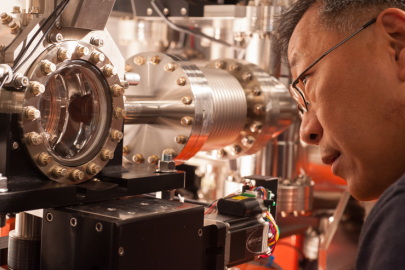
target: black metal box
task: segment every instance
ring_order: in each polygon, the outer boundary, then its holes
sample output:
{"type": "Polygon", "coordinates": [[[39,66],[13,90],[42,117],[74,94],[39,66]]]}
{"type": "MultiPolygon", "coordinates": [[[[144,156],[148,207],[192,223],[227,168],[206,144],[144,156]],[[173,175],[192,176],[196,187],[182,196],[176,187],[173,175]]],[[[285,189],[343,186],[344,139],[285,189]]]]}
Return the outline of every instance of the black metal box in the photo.
{"type": "Polygon", "coordinates": [[[201,270],[204,209],[200,206],[172,201],[136,196],[119,199],[56,209],[48,209],[44,210],[41,262],[41,270],[131,270],[135,269],[150,270],[201,270]]]}

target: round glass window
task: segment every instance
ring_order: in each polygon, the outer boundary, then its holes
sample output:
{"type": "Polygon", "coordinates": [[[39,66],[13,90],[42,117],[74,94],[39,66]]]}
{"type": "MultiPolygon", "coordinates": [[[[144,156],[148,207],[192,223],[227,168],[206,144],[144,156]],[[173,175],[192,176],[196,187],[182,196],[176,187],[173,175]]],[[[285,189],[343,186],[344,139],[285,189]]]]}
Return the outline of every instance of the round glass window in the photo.
{"type": "Polygon", "coordinates": [[[45,85],[46,89],[42,96],[40,103],[41,118],[40,125],[40,129],[44,138],[45,144],[52,156],[61,163],[68,166],[77,166],[89,161],[99,152],[108,136],[109,128],[111,124],[111,100],[109,94],[107,82],[98,69],[89,63],[81,60],[73,60],[68,64],[55,72],[45,85]]]}

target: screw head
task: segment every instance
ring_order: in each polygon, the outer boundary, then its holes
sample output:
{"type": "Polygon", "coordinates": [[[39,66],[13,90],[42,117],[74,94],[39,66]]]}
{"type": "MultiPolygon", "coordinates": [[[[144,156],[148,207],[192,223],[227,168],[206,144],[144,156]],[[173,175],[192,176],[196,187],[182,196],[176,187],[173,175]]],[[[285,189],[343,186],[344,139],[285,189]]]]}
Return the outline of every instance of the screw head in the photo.
{"type": "Polygon", "coordinates": [[[53,161],[52,157],[47,154],[47,153],[44,152],[40,154],[38,158],[38,164],[42,167],[44,167],[48,165],[53,161]]]}
{"type": "Polygon", "coordinates": [[[146,12],[148,16],[151,16],[153,14],[153,10],[150,8],[148,8],[146,12]]]}
{"type": "Polygon", "coordinates": [[[123,109],[119,107],[115,107],[117,108],[114,108],[114,116],[117,120],[118,119],[122,118],[126,116],[126,111],[123,109]]]}
{"type": "Polygon", "coordinates": [[[168,8],[164,8],[163,10],[163,14],[166,15],[170,14],[169,13],[169,9],[168,8]]]}
{"type": "Polygon", "coordinates": [[[54,177],[54,178],[58,179],[66,176],[67,174],[67,169],[63,167],[59,166],[55,166],[53,170],[52,169],[52,173],[54,177]]]}
{"type": "Polygon", "coordinates": [[[242,138],[241,142],[243,146],[247,147],[248,146],[249,146],[253,144],[255,140],[254,138],[250,136],[245,136],[247,137],[242,138]]]}
{"type": "Polygon", "coordinates": [[[229,67],[229,69],[231,72],[235,72],[240,70],[241,66],[240,68],[240,64],[236,63],[232,63],[229,67]]]}
{"type": "Polygon", "coordinates": [[[115,141],[119,141],[123,139],[123,133],[118,130],[113,130],[115,129],[111,130],[110,136],[111,140],[115,141]]]}
{"type": "Polygon", "coordinates": [[[252,89],[252,94],[255,96],[260,96],[262,92],[260,88],[254,87],[256,88],[252,89]]]}
{"type": "Polygon", "coordinates": [[[183,15],[186,15],[187,13],[187,9],[185,8],[181,8],[180,12],[182,16],[183,15]]]}
{"type": "Polygon", "coordinates": [[[188,126],[192,125],[193,121],[193,118],[189,117],[190,116],[186,116],[181,119],[181,124],[184,126],[188,126]]]}
{"type": "Polygon", "coordinates": [[[145,58],[141,56],[136,56],[134,59],[134,63],[138,65],[142,65],[145,64],[145,58]]]}
{"type": "Polygon", "coordinates": [[[227,152],[223,149],[221,149],[217,151],[217,156],[218,158],[222,158],[226,156],[227,154],[227,152]]]}
{"type": "Polygon", "coordinates": [[[224,69],[225,67],[225,62],[221,61],[217,61],[215,64],[215,67],[218,69],[224,69]]]}
{"type": "Polygon", "coordinates": [[[93,36],[91,39],[90,43],[95,46],[102,47],[104,44],[104,40],[97,36],[93,36]]]}
{"type": "Polygon", "coordinates": [[[182,77],[178,78],[176,81],[177,85],[182,86],[184,86],[186,83],[186,79],[182,77]]]}
{"type": "Polygon", "coordinates": [[[90,163],[92,164],[87,165],[86,171],[88,175],[94,175],[100,172],[101,171],[101,167],[95,163],[90,163]]]}
{"type": "Polygon", "coordinates": [[[125,88],[117,84],[116,84],[111,87],[111,93],[113,97],[120,97],[120,96],[125,94],[125,88]]]}
{"type": "Polygon", "coordinates": [[[251,132],[256,132],[261,131],[262,127],[263,126],[261,122],[256,121],[252,123],[249,128],[251,132]]]}
{"type": "Polygon", "coordinates": [[[76,169],[72,171],[70,175],[70,179],[73,181],[80,181],[84,178],[84,174],[81,170],[77,169],[76,169]]]}
{"type": "Polygon", "coordinates": [[[78,45],[75,50],[75,54],[80,58],[80,57],[87,56],[90,52],[90,50],[86,47],[79,45],[78,45]]]}
{"type": "Polygon", "coordinates": [[[159,63],[160,61],[160,60],[159,56],[155,56],[157,55],[153,56],[152,56],[149,61],[150,63],[155,65],[159,63]]]}
{"type": "Polygon", "coordinates": [[[106,161],[110,160],[114,158],[114,152],[107,149],[103,149],[100,154],[100,158],[104,161],[106,161]]]}
{"type": "Polygon", "coordinates": [[[192,102],[193,101],[191,97],[187,96],[183,96],[185,97],[182,97],[181,102],[182,100],[182,103],[186,105],[190,105],[192,102]]]}
{"type": "Polygon", "coordinates": [[[138,163],[142,163],[144,160],[142,155],[141,154],[137,154],[133,156],[133,159],[132,157],[133,162],[138,163]]]}
{"type": "Polygon", "coordinates": [[[56,71],[56,65],[53,63],[47,60],[43,60],[45,61],[42,61],[41,66],[41,70],[44,75],[47,75],[55,71],[56,71]]]}
{"type": "Polygon", "coordinates": [[[153,155],[149,157],[148,158],[148,163],[152,164],[156,164],[158,160],[158,157],[154,155],[153,155]]]}
{"type": "Polygon", "coordinates": [[[236,155],[240,153],[242,149],[241,148],[239,145],[234,145],[233,147],[232,145],[231,152],[232,155],[236,155]]]}
{"type": "Polygon", "coordinates": [[[45,86],[39,82],[33,81],[34,82],[30,82],[29,86],[29,90],[30,92],[33,96],[37,96],[45,92],[45,86]]]}
{"type": "Polygon", "coordinates": [[[58,51],[57,56],[58,60],[62,62],[66,60],[71,59],[72,55],[72,53],[68,51],[68,50],[64,48],[60,48],[58,51]]]}
{"type": "Polygon", "coordinates": [[[260,104],[256,104],[253,109],[255,114],[258,115],[259,115],[265,112],[265,108],[264,105],[260,104]]]}
{"type": "Polygon", "coordinates": [[[179,135],[175,137],[174,140],[176,143],[180,144],[184,144],[187,140],[185,136],[179,135]]]}
{"type": "Polygon", "coordinates": [[[242,79],[244,82],[248,82],[252,80],[253,76],[251,73],[247,72],[246,72],[242,74],[242,79]]]}
{"type": "Polygon", "coordinates": [[[32,132],[28,134],[26,138],[27,139],[27,143],[31,146],[36,146],[42,143],[43,141],[43,140],[42,136],[35,132],[32,132]]]}
{"type": "Polygon", "coordinates": [[[13,142],[12,146],[13,150],[17,150],[19,147],[19,143],[17,142],[13,142]]]}
{"type": "Polygon", "coordinates": [[[105,59],[105,55],[103,53],[97,52],[93,52],[91,56],[91,61],[96,64],[97,64],[104,61],[105,59]]]}
{"type": "Polygon", "coordinates": [[[18,74],[14,76],[14,81],[15,87],[19,89],[25,87],[27,87],[29,85],[29,81],[28,77],[24,76],[20,74],[18,74]]]}
{"type": "Polygon", "coordinates": [[[111,65],[107,64],[103,69],[103,72],[104,76],[109,77],[117,75],[118,71],[117,68],[111,65]]]}
{"type": "Polygon", "coordinates": [[[50,33],[48,37],[48,41],[51,43],[59,43],[63,41],[63,35],[60,33],[50,33]]]}
{"type": "Polygon", "coordinates": [[[28,120],[33,121],[39,118],[40,118],[41,114],[39,110],[38,111],[35,107],[29,106],[25,108],[25,118],[28,120]]]}
{"type": "Polygon", "coordinates": [[[123,155],[126,155],[130,153],[130,150],[128,146],[124,146],[123,149],[123,155]]]}
{"type": "Polygon", "coordinates": [[[175,70],[175,65],[172,63],[167,63],[164,67],[164,68],[167,72],[171,72],[175,70]]]}

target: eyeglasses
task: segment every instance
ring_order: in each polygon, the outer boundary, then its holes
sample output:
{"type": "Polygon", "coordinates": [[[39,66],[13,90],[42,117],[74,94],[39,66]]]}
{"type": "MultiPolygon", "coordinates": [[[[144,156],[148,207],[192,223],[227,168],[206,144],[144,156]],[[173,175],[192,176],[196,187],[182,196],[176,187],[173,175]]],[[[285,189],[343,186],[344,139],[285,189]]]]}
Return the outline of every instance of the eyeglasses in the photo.
{"type": "Polygon", "coordinates": [[[289,88],[289,91],[294,100],[296,101],[300,116],[302,118],[304,113],[308,111],[308,107],[310,104],[305,97],[305,83],[303,79],[305,73],[327,55],[344,43],[364,29],[376,22],[376,18],[367,23],[354,33],[329,50],[325,53],[308,67],[299,75],[297,79],[293,81],[289,88]]]}

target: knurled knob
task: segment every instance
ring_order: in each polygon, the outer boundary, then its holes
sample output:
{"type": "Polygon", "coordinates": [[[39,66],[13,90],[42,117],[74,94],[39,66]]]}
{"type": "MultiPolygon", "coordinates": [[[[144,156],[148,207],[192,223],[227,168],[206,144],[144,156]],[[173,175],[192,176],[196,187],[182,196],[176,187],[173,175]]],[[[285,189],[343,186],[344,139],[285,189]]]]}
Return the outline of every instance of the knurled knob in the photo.
{"type": "Polygon", "coordinates": [[[41,153],[38,158],[38,164],[43,167],[47,166],[48,165],[53,161],[52,157],[48,155],[48,154],[44,152],[45,153],[41,153]]]}
{"type": "Polygon", "coordinates": [[[53,174],[54,178],[58,179],[66,176],[67,174],[67,169],[63,167],[59,166],[56,166],[52,171],[52,176],[53,174]]]}
{"type": "Polygon", "coordinates": [[[29,90],[30,92],[33,96],[37,96],[45,92],[45,86],[42,84],[38,82],[34,81],[35,82],[30,82],[29,86],[29,90]]]}
{"type": "Polygon", "coordinates": [[[117,68],[111,65],[107,64],[104,68],[103,71],[104,76],[109,77],[116,75],[117,75],[118,71],[117,68]]]}
{"type": "Polygon", "coordinates": [[[117,84],[116,84],[111,87],[111,93],[113,97],[120,97],[120,96],[125,94],[125,88],[117,84]]]}
{"type": "Polygon", "coordinates": [[[79,57],[87,56],[90,52],[90,50],[86,47],[79,45],[78,45],[75,50],[76,55],[79,57]]]}
{"type": "Polygon", "coordinates": [[[105,55],[103,53],[97,52],[93,52],[91,58],[92,61],[97,64],[97,63],[101,62],[105,60],[105,55]]]}
{"type": "Polygon", "coordinates": [[[103,161],[106,161],[110,160],[114,158],[114,152],[107,149],[103,149],[101,152],[100,156],[103,161]]]}
{"type": "Polygon", "coordinates": [[[32,121],[38,119],[41,115],[40,111],[35,108],[36,107],[29,106],[27,108],[26,106],[25,113],[25,118],[28,120],[32,121]]]}
{"type": "Polygon", "coordinates": [[[56,65],[53,63],[47,60],[44,60],[41,65],[41,70],[44,75],[47,75],[55,71],[56,71],[56,65]]]}
{"type": "Polygon", "coordinates": [[[117,107],[114,110],[114,116],[117,120],[118,119],[122,118],[126,116],[126,112],[123,108],[117,107]]]}
{"type": "Polygon", "coordinates": [[[28,134],[27,139],[28,144],[32,146],[36,146],[42,143],[43,141],[43,140],[42,136],[35,132],[32,132],[28,134]]]}
{"type": "Polygon", "coordinates": [[[123,139],[123,133],[118,130],[112,130],[110,134],[110,136],[111,140],[115,141],[119,141],[123,139]]]}
{"type": "Polygon", "coordinates": [[[77,169],[76,169],[72,171],[70,175],[70,179],[73,181],[80,181],[84,178],[84,174],[81,170],[77,169]]]}
{"type": "Polygon", "coordinates": [[[92,163],[88,165],[86,170],[89,175],[94,175],[100,172],[101,171],[101,167],[95,163],[92,163]]]}

